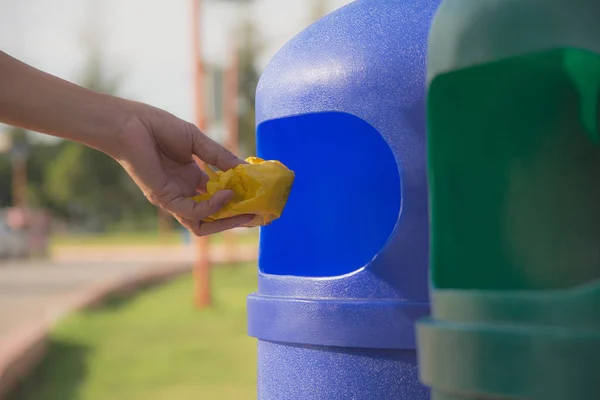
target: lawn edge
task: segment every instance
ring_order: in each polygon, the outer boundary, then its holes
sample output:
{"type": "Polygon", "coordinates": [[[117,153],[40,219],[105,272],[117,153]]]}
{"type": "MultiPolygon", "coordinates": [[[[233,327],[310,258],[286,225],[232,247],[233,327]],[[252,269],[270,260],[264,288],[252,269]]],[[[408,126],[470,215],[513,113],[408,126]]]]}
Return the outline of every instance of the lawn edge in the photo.
{"type": "Polygon", "coordinates": [[[131,295],[138,291],[147,287],[162,283],[191,271],[192,269],[189,263],[157,267],[107,282],[82,289],[69,298],[65,306],[60,309],[55,310],[43,320],[31,323],[22,327],[6,337],[0,340],[0,400],[5,399],[22,382],[30,376],[45,357],[48,346],[50,333],[59,321],[67,315],[75,312],[99,306],[110,297],[117,295],[131,295]]]}

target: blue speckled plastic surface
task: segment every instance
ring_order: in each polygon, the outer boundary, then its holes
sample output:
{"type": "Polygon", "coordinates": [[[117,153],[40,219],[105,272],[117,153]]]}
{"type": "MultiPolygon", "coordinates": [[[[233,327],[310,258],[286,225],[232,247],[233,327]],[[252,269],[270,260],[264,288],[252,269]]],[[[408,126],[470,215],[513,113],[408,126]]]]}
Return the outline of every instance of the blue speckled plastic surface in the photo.
{"type": "Polygon", "coordinates": [[[301,399],[364,400],[418,400],[428,398],[427,390],[419,383],[414,351],[341,348],[299,345],[291,345],[265,341],[259,341],[259,370],[258,399],[297,400],[301,399]]]}
{"type": "MultiPolygon", "coordinates": [[[[276,120],[299,121],[291,116],[310,118],[324,112],[339,112],[353,115],[376,130],[386,142],[395,158],[401,180],[394,182],[373,176],[378,185],[399,185],[401,193],[401,211],[391,234],[373,258],[360,268],[339,268],[355,272],[333,277],[292,275],[287,267],[278,268],[271,257],[265,269],[266,256],[281,241],[296,240],[299,246],[311,241],[299,235],[290,222],[298,219],[301,207],[287,208],[278,224],[289,228],[280,230],[276,224],[261,229],[259,291],[248,298],[249,334],[259,339],[259,400],[426,399],[427,391],[419,384],[416,369],[414,322],[429,313],[427,268],[428,260],[428,212],[425,161],[425,64],[427,32],[438,2],[421,0],[365,0],[355,2],[321,20],[298,35],[275,56],[262,76],[257,93],[258,150],[260,156],[275,158],[289,154],[292,146],[305,154],[306,165],[295,164],[297,175],[308,171],[308,163],[316,163],[315,155],[321,157],[337,150],[337,146],[305,148],[295,139],[285,140],[288,129],[282,127],[265,135],[264,127],[276,120]],[[275,146],[271,137],[279,133],[282,137],[275,146]],[[267,274],[268,270],[282,274],[267,274]]],[[[346,216],[359,225],[370,217],[369,211],[378,204],[364,206],[361,213],[346,216]]],[[[360,190],[360,181],[349,181],[347,191],[360,190]]],[[[378,154],[368,154],[373,163],[382,162],[378,154]]],[[[340,140],[352,141],[352,135],[342,136],[332,132],[340,140]]],[[[331,226],[331,241],[336,241],[336,226],[331,226]]],[[[344,168],[340,168],[322,171],[334,175],[344,168]]],[[[327,130],[319,130],[318,135],[328,135],[327,130]]],[[[279,263],[293,262],[282,258],[279,263]]]]}

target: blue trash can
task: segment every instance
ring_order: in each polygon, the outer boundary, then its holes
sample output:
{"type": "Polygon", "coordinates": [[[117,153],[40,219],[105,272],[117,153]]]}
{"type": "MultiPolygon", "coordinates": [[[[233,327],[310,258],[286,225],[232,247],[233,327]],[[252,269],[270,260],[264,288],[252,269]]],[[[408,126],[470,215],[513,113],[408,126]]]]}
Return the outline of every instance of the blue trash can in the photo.
{"type": "Polygon", "coordinates": [[[428,391],[419,383],[416,361],[414,322],[429,313],[427,268],[428,264],[428,210],[425,163],[425,64],[428,27],[439,2],[420,0],[388,1],[365,0],[352,3],[307,28],[284,47],[270,63],[262,77],[257,92],[257,144],[259,157],[280,160],[297,173],[295,182],[282,218],[260,230],[259,289],[248,298],[248,333],[258,339],[258,400],[354,400],[427,399],[428,391]]]}

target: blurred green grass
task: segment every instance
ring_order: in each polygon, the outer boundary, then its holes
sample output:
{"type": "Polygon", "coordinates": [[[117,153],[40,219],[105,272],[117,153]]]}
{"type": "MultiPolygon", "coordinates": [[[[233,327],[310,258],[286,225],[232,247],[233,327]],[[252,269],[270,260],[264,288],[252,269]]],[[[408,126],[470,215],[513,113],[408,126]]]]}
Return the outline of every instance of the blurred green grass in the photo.
{"type": "Polygon", "coordinates": [[[192,307],[193,282],[189,275],[157,287],[151,288],[130,297],[113,298],[100,308],[77,313],[63,321],[52,334],[47,357],[37,370],[14,394],[9,400],[158,400],[171,399],[184,400],[201,399],[240,400],[256,398],[256,342],[246,335],[245,296],[256,289],[256,269],[253,263],[233,266],[219,266],[213,273],[214,307],[208,310],[198,311],[192,307]]]}
{"type": "MultiPolygon", "coordinates": [[[[174,231],[160,234],[156,231],[144,232],[139,232],[113,232],[97,234],[81,234],[53,235],[50,240],[50,247],[71,246],[75,246],[79,245],[88,246],[140,246],[173,245],[181,244],[185,241],[181,231],[174,231]]],[[[258,243],[258,229],[253,229],[246,229],[236,233],[239,243],[244,244],[258,243]]],[[[223,242],[223,234],[217,234],[210,237],[211,243],[218,244],[223,242]]]]}

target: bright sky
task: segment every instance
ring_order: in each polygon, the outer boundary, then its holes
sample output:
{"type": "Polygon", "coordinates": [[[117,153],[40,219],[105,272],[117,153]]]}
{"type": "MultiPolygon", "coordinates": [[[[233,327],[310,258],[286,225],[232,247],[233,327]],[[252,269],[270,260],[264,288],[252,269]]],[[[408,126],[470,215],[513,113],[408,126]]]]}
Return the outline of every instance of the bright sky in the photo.
{"type": "MultiPolygon", "coordinates": [[[[187,120],[192,120],[192,87],[190,17],[191,4],[189,0],[0,0],[0,49],[36,67],[69,80],[77,80],[85,63],[85,44],[83,37],[86,27],[97,25],[104,34],[103,46],[108,58],[108,66],[125,76],[122,95],[163,108],[187,120]]],[[[310,23],[310,0],[256,0],[248,11],[253,15],[268,48],[261,59],[262,65],[288,40],[310,23]]],[[[203,18],[204,46],[203,53],[208,60],[222,63],[227,56],[229,30],[239,16],[235,7],[215,0],[205,0],[203,18]]],[[[350,0],[329,0],[328,10],[332,10],[350,2],[350,0]]]]}

